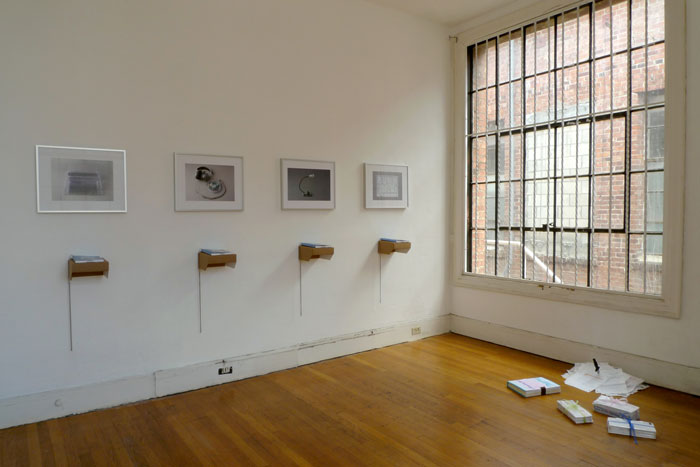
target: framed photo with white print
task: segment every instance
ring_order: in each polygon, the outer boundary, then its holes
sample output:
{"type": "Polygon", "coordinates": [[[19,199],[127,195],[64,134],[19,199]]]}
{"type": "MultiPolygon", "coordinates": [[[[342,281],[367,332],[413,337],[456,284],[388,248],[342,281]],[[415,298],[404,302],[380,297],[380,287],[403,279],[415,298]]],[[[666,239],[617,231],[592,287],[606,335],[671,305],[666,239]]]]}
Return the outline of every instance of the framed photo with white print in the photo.
{"type": "Polygon", "coordinates": [[[365,208],[371,209],[376,208],[392,208],[399,209],[408,207],[408,166],[398,165],[385,165],[365,163],[365,208]]]}
{"type": "Polygon", "coordinates": [[[175,171],[175,211],[228,211],[243,210],[243,161],[242,157],[186,154],[175,153],[174,157],[175,171]]]}
{"type": "Polygon", "coordinates": [[[281,159],[281,181],[282,209],[335,209],[335,162],[281,159]]]}
{"type": "Polygon", "coordinates": [[[37,209],[39,213],[122,213],[127,211],[126,166],[126,150],[36,145],[37,209]]]}

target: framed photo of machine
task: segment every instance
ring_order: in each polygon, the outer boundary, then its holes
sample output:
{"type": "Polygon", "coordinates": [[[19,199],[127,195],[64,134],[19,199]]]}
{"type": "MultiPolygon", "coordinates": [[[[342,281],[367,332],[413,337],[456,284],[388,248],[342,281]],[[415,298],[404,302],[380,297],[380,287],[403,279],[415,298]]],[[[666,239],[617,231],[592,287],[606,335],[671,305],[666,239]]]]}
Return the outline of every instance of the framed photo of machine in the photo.
{"type": "Polygon", "coordinates": [[[218,211],[243,210],[243,161],[242,157],[184,154],[175,153],[175,211],[218,211]]]}
{"type": "Polygon", "coordinates": [[[365,163],[365,208],[408,208],[408,167],[401,165],[382,165],[365,163]]]}
{"type": "Polygon", "coordinates": [[[281,181],[282,209],[335,209],[335,162],[281,159],[281,181]]]}
{"type": "Polygon", "coordinates": [[[127,212],[126,177],[126,154],[125,150],[38,145],[36,145],[37,212],[41,213],[94,213],[127,212]]]}

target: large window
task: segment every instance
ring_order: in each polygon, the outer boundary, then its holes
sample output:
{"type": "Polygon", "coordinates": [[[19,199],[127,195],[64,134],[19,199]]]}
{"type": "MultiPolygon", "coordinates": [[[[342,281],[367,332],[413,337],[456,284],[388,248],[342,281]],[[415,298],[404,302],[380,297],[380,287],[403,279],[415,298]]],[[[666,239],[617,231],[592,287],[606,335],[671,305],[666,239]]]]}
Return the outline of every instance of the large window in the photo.
{"type": "Polygon", "coordinates": [[[664,172],[665,168],[666,54],[664,0],[600,0],[580,3],[542,19],[471,43],[466,48],[466,99],[464,255],[463,272],[475,274],[654,296],[663,295],[664,253],[664,172]]]}

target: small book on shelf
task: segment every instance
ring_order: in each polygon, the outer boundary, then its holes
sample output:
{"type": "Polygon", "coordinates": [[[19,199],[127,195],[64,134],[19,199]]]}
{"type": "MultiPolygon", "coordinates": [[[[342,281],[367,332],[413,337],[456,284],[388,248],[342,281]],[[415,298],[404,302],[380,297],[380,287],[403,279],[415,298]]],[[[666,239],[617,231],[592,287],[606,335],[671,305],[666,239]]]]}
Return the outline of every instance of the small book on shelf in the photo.
{"type": "Polygon", "coordinates": [[[407,240],[394,239],[388,238],[380,238],[381,241],[383,241],[395,243],[400,243],[407,242],[407,240]]]}
{"type": "Polygon", "coordinates": [[[628,420],[621,418],[608,417],[607,424],[608,433],[630,436],[635,436],[639,438],[656,439],[656,430],[653,423],[639,420],[628,420]],[[634,429],[634,434],[631,433],[631,425],[634,429]]]}
{"type": "Polygon", "coordinates": [[[312,248],[325,248],[329,247],[329,245],[321,244],[306,243],[302,242],[301,245],[304,246],[312,248]]]}
{"type": "Polygon", "coordinates": [[[71,259],[76,263],[96,263],[103,262],[106,260],[102,257],[98,256],[87,256],[75,255],[71,255],[71,259]]]}
{"type": "Polygon", "coordinates": [[[593,419],[592,414],[582,407],[577,401],[569,400],[557,400],[557,408],[576,424],[593,423],[593,419]]]}
{"type": "Polygon", "coordinates": [[[534,378],[529,378],[517,380],[512,380],[507,382],[507,387],[517,393],[524,397],[529,397],[559,393],[561,392],[561,386],[543,377],[536,377],[534,378]]]}
{"type": "Polygon", "coordinates": [[[227,255],[231,254],[231,252],[227,250],[217,249],[201,249],[200,251],[211,256],[216,256],[227,255]]]}

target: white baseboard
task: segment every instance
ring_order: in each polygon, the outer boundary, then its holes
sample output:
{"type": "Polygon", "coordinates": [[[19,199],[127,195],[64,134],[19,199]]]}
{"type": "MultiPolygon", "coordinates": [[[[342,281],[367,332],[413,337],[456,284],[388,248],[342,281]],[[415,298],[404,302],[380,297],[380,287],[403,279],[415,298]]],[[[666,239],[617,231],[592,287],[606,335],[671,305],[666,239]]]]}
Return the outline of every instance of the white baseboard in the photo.
{"type": "Polygon", "coordinates": [[[445,333],[450,331],[450,314],[438,317],[403,323],[301,344],[292,347],[265,352],[221,359],[174,369],[160,370],[153,373],[72,388],[59,389],[0,400],[0,429],[100,409],[225,383],[328,359],[445,333]],[[218,368],[232,366],[232,374],[218,375],[218,368]],[[413,327],[421,327],[420,335],[412,335],[413,327]]]}
{"type": "Polygon", "coordinates": [[[700,396],[700,368],[691,367],[595,346],[500,325],[455,315],[452,315],[451,331],[455,333],[570,363],[590,361],[593,357],[600,361],[606,361],[630,374],[643,378],[648,383],[700,396]]]}

